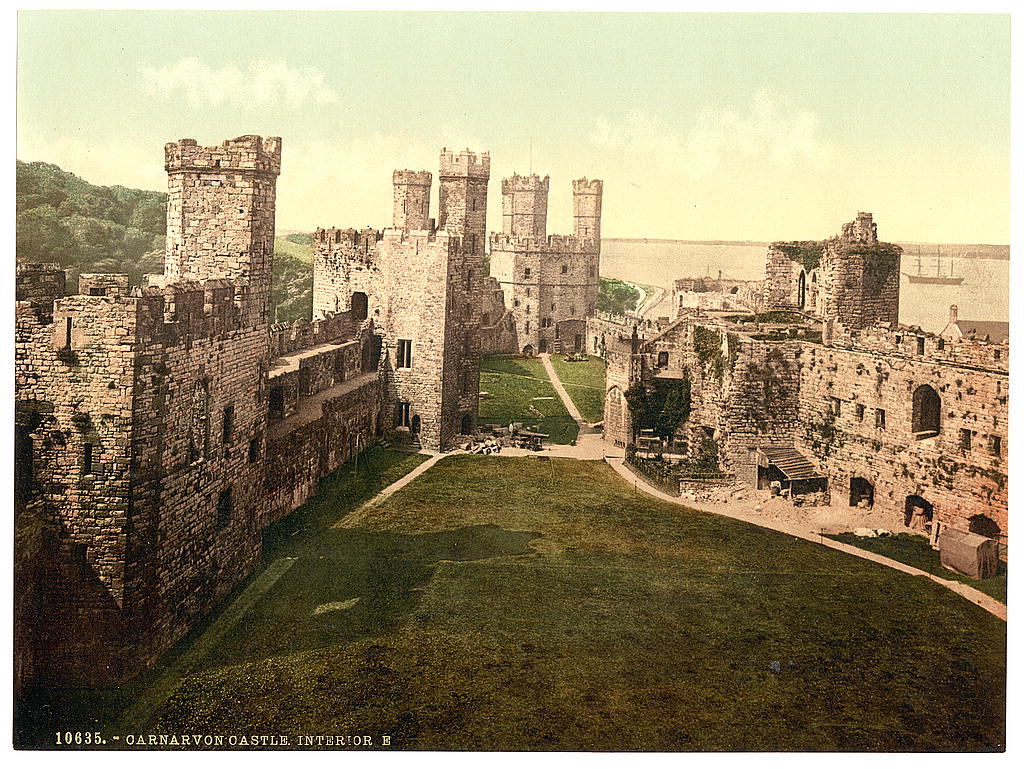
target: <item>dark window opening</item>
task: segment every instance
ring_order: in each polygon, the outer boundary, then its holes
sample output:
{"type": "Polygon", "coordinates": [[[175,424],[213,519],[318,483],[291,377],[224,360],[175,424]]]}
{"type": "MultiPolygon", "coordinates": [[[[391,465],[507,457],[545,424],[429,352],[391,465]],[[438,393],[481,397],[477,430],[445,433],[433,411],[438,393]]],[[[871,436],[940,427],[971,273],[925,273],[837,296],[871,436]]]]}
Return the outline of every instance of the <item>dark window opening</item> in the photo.
{"type": "Polygon", "coordinates": [[[90,293],[89,291],[90,296],[104,296],[105,292],[104,288],[95,286],[90,288],[90,293]]]}
{"type": "Polygon", "coordinates": [[[945,344],[945,340],[941,338],[937,340],[937,349],[941,351],[942,350],[944,350],[945,344]]]}
{"type": "Polygon", "coordinates": [[[89,475],[93,473],[93,461],[94,445],[90,443],[85,443],[83,449],[83,472],[85,475],[89,475]]]}
{"type": "Polygon", "coordinates": [[[254,463],[258,460],[260,451],[260,442],[258,438],[254,438],[249,441],[248,456],[248,463],[254,463]]]}
{"type": "Polygon", "coordinates": [[[917,355],[924,355],[925,351],[925,337],[917,337],[917,355]]]}
{"type": "Polygon", "coordinates": [[[1001,453],[1001,445],[1002,441],[1001,436],[993,435],[989,437],[989,445],[990,453],[995,456],[999,456],[1001,453]]]}
{"type": "Polygon", "coordinates": [[[921,385],[914,391],[913,400],[912,431],[918,439],[937,435],[940,429],[941,400],[937,392],[930,385],[921,385]]]}
{"type": "Polygon", "coordinates": [[[658,353],[657,364],[659,368],[667,367],[669,363],[669,353],[666,351],[662,351],[658,353]]]}
{"type": "Polygon", "coordinates": [[[960,437],[959,444],[961,449],[970,451],[972,442],[972,430],[965,428],[960,428],[960,437]]]}
{"type": "Polygon", "coordinates": [[[567,274],[568,272],[568,265],[564,264],[562,265],[561,266],[561,273],[563,274],[567,274]]]}
{"type": "Polygon", "coordinates": [[[285,409],[285,395],[283,386],[276,386],[270,389],[269,398],[269,415],[271,419],[280,419],[284,417],[285,409]]]}
{"type": "Polygon", "coordinates": [[[222,444],[228,444],[232,440],[234,416],[234,405],[226,405],[223,411],[222,434],[222,444]]]}
{"type": "Polygon", "coordinates": [[[528,268],[524,268],[524,278],[530,278],[532,273],[532,272],[531,268],[526,267],[528,268]]]}
{"type": "Polygon", "coordinates": [[[884,409],[876,408],[875,411],[875,424],[876,428],[885,428],[886,424],[886,413],[884,409]]]}
{"type": "Polygon", "coordinates": [[[399,402],[397,405],[397,410],[396,419],[397,425],[404,427],[410,427],[410,402],[399,402]]]}
{"type": "Polygon", "coordinates": [[[368,316],[368,296],[363,292],[354,292],[351,297],[351,305],[352,316],[354,320],[359,321],[365,320],[368,316]]]}
{"type": "Polygon", "coordinates": [[[859,477],[852,477],[850,483],[850,506],[868,509],[873,508],[874,494],[874,486],[866,479],[859,477]]]}
{"type": "Polygon", "coordinates": [[[33,456],[34,450],[33,439],[27,426],[18,425],[16,429],[15,436],[15,498],[19,508],[31,497],[34,481],[34,467],[33,456]]]}
{"type": "Polygon", "coordinates": [[[65,347],[71,348],[72,344],[72,340],[73,320],[71,317],[66,318],[65,335],[65,347]]]}
{"type": "Polygon", "coordinates": [[[397,368],[412,368],[412,340],[407,340],[399,339],[397,345],[397,359],[396,364],[397,368]]]}
{"type": "Polygon", "coordinates": [[[218,527],[224,527],[230,522],[233,510],[233,500],[232,489],[229,487],[220,492],[217,503],[217,523],[218,527]]]}
{"type": "Polygon", "coordinates": [[[859,421],[863,421],[866,412],[866,408],[864,404],[856,404],[856,416],[859,421]]]}
{"type": "Polygon", "coordinates": [[[841,416],[841,412],[842,404],[841,400],[833,397],[834,398],[829,398],[830,406],[830,411],[835,417],[841,416]]]}

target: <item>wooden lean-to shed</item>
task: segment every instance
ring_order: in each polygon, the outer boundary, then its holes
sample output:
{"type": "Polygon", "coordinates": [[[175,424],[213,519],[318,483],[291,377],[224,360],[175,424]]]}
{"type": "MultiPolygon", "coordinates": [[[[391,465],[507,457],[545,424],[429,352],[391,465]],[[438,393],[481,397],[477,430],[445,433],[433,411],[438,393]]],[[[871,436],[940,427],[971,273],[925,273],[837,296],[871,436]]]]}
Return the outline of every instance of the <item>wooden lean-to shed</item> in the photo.
{"type": "Polygon", "coordinates": [[[946,527],[939,536],[940,561],[942,566],[964,575],[976,578],[987,578],[996,574],[998,568],[997,541],[978,534],[966,532],[946,527]]]}

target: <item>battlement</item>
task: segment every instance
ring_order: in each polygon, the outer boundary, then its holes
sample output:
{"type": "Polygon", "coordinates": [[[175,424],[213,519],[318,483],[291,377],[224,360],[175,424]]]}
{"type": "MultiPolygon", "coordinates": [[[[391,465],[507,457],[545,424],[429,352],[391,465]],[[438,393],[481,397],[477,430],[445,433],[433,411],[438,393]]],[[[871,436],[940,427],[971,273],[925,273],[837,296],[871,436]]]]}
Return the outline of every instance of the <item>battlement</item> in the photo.
{"type": "Polygon", "coordinates": [[[603,195],[603,181],[598,179],[589,180],[586,177],[572,181],[573,195],[603,195]]]}
{"type": "Polygon", "coordinates": [[[407,170],[395,170],[393,173],[393,184],[398,185],[424,186],[429,188],[432,183],[432,174],[427,171],[414,171],[406,169],[407,170]]]}
{"type": "Polygon", "coordinates": [[[333,228],[319,228],[311,235],[314,247],[325,248],[329,250],[333,247],[339,247],[347,246],[369,252],[382,238],[382,232],[369,227],[359,230],[352,228],[339,229],[333,228]]]}
{"type": "Polygon", "coordinates": [[[491,251],[541,252],[554,254],[561,253],[588,253],[594,251],[595,241],[588,238],[584,239],[568,235],[548,235],[543,238],[510,235],[504,232],[490,234],[491,251]]]}
{"type": "Polygon", "coordinates": [[[219,146],[201,147],[193,138],[165,144],[165,170],[169,172],[183,172],[192,171],[205,172],[217,169],[236,171],[249,171],[277,176],[280,172],[281,156],[281,137],[262,138],[256,135],[245,135],[234,139],[226,140],[219,146]]]}
{"type": "Polygon", "coordinates": [[[440,156],[439,177],[465,177],[489,180],[490,164],[489,152],[475,153],[467,149],[456,154],[446,148],[442,148],[440,156]]]}
{"type": "Polygon", "coordinates": [[[52,308],[53,302],[63,296],[65,292],[65,273],[57,263],[16,263],[16,301],[29,301],[43,316],[47,316],[52,308]]]}
{"type": "Polygon", "coordinates": [[[531,192],[542,191],[547,194],[549,188],[549,175],[542,178],[536,174],[531,174],[527,176],[516,174],[502,180],[502,194],[505,195],[516,192],[531,192]]]}
{"type": "Polygon", "coordinates": [[[832,335],[832,347],[866,352],[879,356],[908,358],[930,363],[960,366],[1007,374],[1009,370],[1009,341],[997,342],[967,338],[960,340],[951,340],[915,327],[900,326],[895,328],[875,327],[860,329],[849,329],[837,324],[832,335]]]}

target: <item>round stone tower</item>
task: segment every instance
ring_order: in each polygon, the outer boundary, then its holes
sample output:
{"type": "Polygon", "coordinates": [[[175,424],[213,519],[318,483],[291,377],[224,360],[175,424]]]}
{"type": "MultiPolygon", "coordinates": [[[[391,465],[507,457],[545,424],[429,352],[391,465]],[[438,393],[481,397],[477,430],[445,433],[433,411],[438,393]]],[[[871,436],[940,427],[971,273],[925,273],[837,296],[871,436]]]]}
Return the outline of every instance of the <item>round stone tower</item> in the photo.
{"type": "Polygon", "coordinates": [[[431,172],[424,171],[416,172],[409,170],[395,170],[393,174],[394,204],[393,226],[400,229],[411,230],[431,230],[429,218],[429,204],[432,180],[431,172]]]}
{"type": "Polygon", "coordinates": [[[503,211],[503,232],[513,237],[518,237],[542,239],[546,238],[546,223],[549,182],[548,175],[542,178],[535,174],[523,177],[517,174],[502,181],[503,211]]]}

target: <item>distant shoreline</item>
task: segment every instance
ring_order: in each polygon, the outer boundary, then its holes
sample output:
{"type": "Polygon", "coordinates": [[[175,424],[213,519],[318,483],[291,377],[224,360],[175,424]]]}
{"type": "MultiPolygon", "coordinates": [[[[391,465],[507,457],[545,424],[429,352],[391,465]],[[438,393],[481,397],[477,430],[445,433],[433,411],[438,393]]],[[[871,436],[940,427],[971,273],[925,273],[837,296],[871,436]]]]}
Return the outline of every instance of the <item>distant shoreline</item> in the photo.
{"type": "MultiPolygon", "coordinates": [[[[1010,246],[998,244],[957,244],[913,242],[898,242],[904,249],[904,256],[917,256],[916,249],[920,247],[928,247],[929,251],[921,254],[922,258],[933,258],[937,256],[946,260],[951,256],[955,259],[984,259],[1010,261],[1010,246]],[[978,249],[978,251],[962,251],[958,249],[978,249]],[[957,249],[950,252],[946,249],[957,249]]],[[[754,241],[707,240],[693,240],[658,238],[602,238],[602,242],[625,244],[668,244],[689,245],[755,247],[767,248],[770,242],[754,241]]]]}

